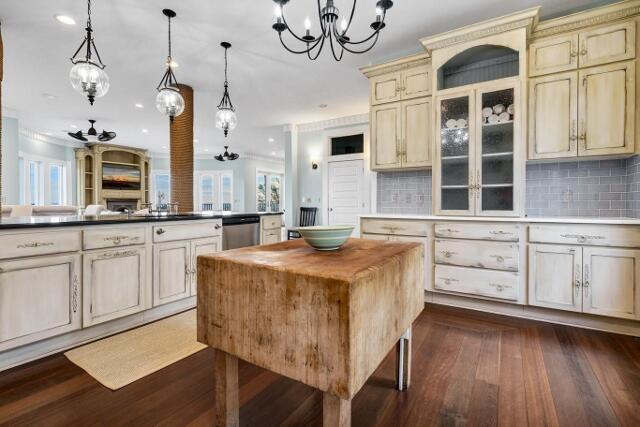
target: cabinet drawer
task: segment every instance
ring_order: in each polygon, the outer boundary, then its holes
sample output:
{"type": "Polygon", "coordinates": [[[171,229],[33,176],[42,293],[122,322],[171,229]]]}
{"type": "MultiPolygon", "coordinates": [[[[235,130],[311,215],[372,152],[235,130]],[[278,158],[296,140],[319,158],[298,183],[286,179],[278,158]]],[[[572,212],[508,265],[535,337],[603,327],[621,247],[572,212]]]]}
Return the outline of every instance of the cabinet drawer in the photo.
{"type": "Polygon", "coordinates": [[[192,224],[170,225],[162,225],[154,226],[152,230],[154,242],[162,242],[200,238],[217,236],[222,234],[222,229],[221,220],[209,222],[194,221],[192,224]]]}
{"type": "Polygon", "coordinates": [[[529,239],[531,242],[590,245],[595,246],[640,247],[640,227],[636,226],[625,226],[577,225],[531,225],[529,229],[529,239]]]}
{"type": "Polygon", "coordinates": [[[436,223],[435,228],[435,237],[484,240],[515,242],[519,241],[520,225],[511,224],[471,223],[436,223]]]}
{"type": "Polygon", "coordinates": [[[377,219],[362,219],[361,228],[362,233],[385,234],[393,234],[413,236],[421,236],[425,237],[429,235],[429,223],[424,221],[395,220],[377,219]]]}
{"type": "Polygon", "coordinates": [[[440,290],[449,292],[453,292],[510,300],[517,300],[518,296],[518,273],[499,271],[477,269],[471,268],[436,265],[435,270],[435,277],[434,288],[440,290]]]}
{"type": "Polygon", "coordinates": [[[142,227],[138,228],[123,228],[115,229],[111,228],[103,229],[98,228],[85,230],[83,233],[83,248],[86,250],[134,245],[143,244],[145,243],[145,229],[142,227]]]}
{"type": "Polygon", "coordinates": [[[454,240],[435,240],[435,262],[439,264],[457,265],[458,266],[511,271],[519,271],[519,246],[515,243],[485,242],[481,241],[454,240]]]}
{"type": "Polygon", "coordinates": [[[59,253],[79,251],[81,247],[80,236],[80,231],[75,230],[71,231],[64,231],[17,234],[9,234],[0,236],[0,259],[17,258],[59,253]]]}
{"type": "Polygon", "coordinates": [[[275,230],[265,230],[262,235],[262,244],[270,244],[277,243],[281,241],[281,233],[279,229],[275,230]]]}
{"type": "Polygon", "coordinates": [[[278,229],[282,227],[282,224],[281,215],[271,215],[267,216],[263,216],[262,219],[262,225],[264,230],[267,230],[278,229]]]}

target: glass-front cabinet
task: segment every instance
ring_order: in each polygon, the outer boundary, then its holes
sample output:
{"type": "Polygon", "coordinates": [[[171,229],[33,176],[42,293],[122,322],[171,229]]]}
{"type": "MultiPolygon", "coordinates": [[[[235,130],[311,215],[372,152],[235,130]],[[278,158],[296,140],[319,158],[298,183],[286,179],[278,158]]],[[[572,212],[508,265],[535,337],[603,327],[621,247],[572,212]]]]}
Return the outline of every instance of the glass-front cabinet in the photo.
{"type": "Polygon", "coordinates": [[[523,144],[515,137],[520,134],[520,120],[516,106],[519,100],[519,79],[504,79],[445,91],[437,99],[437,126],[436,151],[437,159],[434,173],[435,185],[436,214],[457,215],[517,216],[519,181],[516,169],[518,154],[516,148],[523,144]]]}

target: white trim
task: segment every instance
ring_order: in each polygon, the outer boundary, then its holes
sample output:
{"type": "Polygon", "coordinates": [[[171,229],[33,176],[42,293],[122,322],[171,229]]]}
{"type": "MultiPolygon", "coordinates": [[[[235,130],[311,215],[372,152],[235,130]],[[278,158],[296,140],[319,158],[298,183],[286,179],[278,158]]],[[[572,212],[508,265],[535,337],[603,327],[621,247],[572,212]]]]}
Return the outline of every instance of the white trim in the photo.
{"type": "Polygon", "coordinates": [[[298,132],[310,132],[326,130],[327,129],[345,126],[349,126],[369,123],[369,113],[360,114],[342,117],[326,120],[301,124],[297,125],[298,132]]]}
{"type": "Polygon", "coordinates": [[[73,141],[68,141],[54,137],[45,135],[25,128],[19,128],[19,135],[26,138],[34,140],[58,145],[66,147],[75,148],[80,148],[84,147],[84,144],[73,141]]]}
{"type": "Polygon", "coordinates": [[[213,194],[212,209],[214,211],[222,211],[224,195],[223,196],[222,182],[222,178],[226,176],[231,178],[231,210],[233,211],[235,203],[234,190],[234,175],[233,170],[199,170],[194,173],[194,179],[193,181],[194,189],[193,193],[194,197],[194,210],[200,211],[203,203],[202,194],[202,187],[201,182],[204,177],[211,177],[213,181],[213,186],[212,190],[213,194]]]}
{"type": "Polygon", "coordinates": [[[49,177],[48,173],[51,165],[62,166],[63,170],[63,194],[60,202],[60,206],[67,206],[72,204],[73,192],[71,169],[72,165],[71,161],[57,159],[35,155],[19,151],[18,156],[19,162],[22,162],[20,181],[19,187],[23,190],[19,196],[21,204],[27,205],[30,198],[28,186],[28,175],[26,165],[30,162],[36,162],[40,163],[39,189],[40,193],[38,200],[38,205],[51,205],[51,197],[49,189],[49,177]]]}
{"type": "MultiPolygon", "coordinates": [[[[253,186],[255,187],[255,197],[253,202],[255,207],[255,211],[259,213],[258,206],[258,197],[257,178],[260,173],[266,175],[266,183],[267,185],[272,176],[276,175],[280,177],[280,201],[279,205],[280,207],[279,211],[283,211],[286,205],[285,188],[285,175],[284,171],[273,170],[257,167],[256,166],[255,170],[253,186]]],[[[270,200],[270,191],[269,193],[265,187],[265,192],[270,200]]],[[[265,200],[266,206],[270,206],[270,201],[265,200]]],[[[269,209],[265,212],[271,212],[269,209]]]]}

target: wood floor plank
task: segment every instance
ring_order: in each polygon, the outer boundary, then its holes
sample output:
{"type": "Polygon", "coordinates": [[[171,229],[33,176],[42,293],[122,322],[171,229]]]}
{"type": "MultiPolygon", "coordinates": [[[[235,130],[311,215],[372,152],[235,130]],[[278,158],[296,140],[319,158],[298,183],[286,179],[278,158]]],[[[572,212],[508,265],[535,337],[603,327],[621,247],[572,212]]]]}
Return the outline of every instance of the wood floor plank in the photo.
{"type": "MultiPolygon", "coordinates": [[[[640,339],[448,307],[428,305],[413,326],[412,351],[413,355],[412,386],[403,393],[394,389],[395,354],[392,350],[352,402],[352,425],[357,426],[411,426],[452,425],[511,426],[640,425],[640,339]]],[[[0,373],[0,425],[15,426],[125,425],[208,426],[214,418],[213,399],[213,350],[206,349],[116,391],[108,390],[60,354],[0,373]]],[[[322,426],[322,394],[309,387],[242,361],[239,365],[240,399],[240,421],[242,425],[322,426]]]]}

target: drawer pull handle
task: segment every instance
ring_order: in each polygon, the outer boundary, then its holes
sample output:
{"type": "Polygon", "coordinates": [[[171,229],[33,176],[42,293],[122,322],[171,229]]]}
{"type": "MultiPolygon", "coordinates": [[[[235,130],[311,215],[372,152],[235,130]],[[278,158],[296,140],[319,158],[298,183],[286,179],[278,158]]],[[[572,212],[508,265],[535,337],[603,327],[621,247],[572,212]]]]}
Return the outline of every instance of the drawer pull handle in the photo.
{"type": "Polygon", "coordinates": [[[221,228],[221,225],[219,224],[215,224],[214,227],[215,230],[217,230],[221,228]]]}
{"type": "Polygon", "coordinates": [[[104,238],[104,241],[111,241],[114,245],[118,245],[124,241],[129,240],[136,241],[137,241],[141,238],[138,236],[133,236],[118,235],[114,236],[109,236],[104,238]]]}
{"type": "Polygon", "coordinates": [[[161,235],[165,233],[166,231],[162,228],[160,228],[156,230],[156,234],[159,235],[161,235]]]}
{"type": "Polygon", "coordinates": [[[577,239],[578,243],[584,243],[588,240],[601,240],[606,238],[604,236],[594,235],[590,235],[568,234],[562,234],[561,237],[571,239],[577,239]]]}
{"type": "Polygon", "coordinates": [[[78,312],[77,311],[78,305],[78,278],[77,274],[74,274],[73,278],[72,291],[72,308],[74,313],[78,312]]]}
{"type": "Polygon", "coordinates": [[[128,251],[121,251],[109,252],[101,254],[98,258],[101,259],[109,259],[120,258],[137,255],[139,253],[135,250],[130,250],[128,251]]]}
{"type": "Polygon", "coordinates": [[[445,277],[441,278],[443,282],[447,285],[449,285],[453,282],[458,282],[458,280],[453,278],[443,278],[445,277]]]}
{"type": "Polygon", "coordinates": [[[17,247],[18,249],[31,248],[35,248],[48,246],[52,246],[55,244],[52,242],[30,242],[28,243],[22,244],[18,244],[17,247]]]}
{"type": "Polygon", "coordinates": [[[489,283],[489,286],[494,287],[495,287],[498,292],[502,292],[506,289],[510,289],[513,287],[509,285],[497,284],[493,283],[489,283]]]}
{"type": "Polygon", "coordinates": [[[490,230],[490,234],[495,235],[510,235],[515,234],[511,232],[507,232],[500,230],[492,230],[491,232],[490,230]]]}
{"type": "Polygon", "coordinates": [[[449,233],[459,233],[459,230],[448,228],[446,229],[445,229],[442,231],[449,233]]]}
{"type": "Polygon", "coordinates": [[[455,252],[453,252],[445,250],[443,251],[441,251],[445,258],[451,258],[452,256],[458,254],[455,252]]]}

